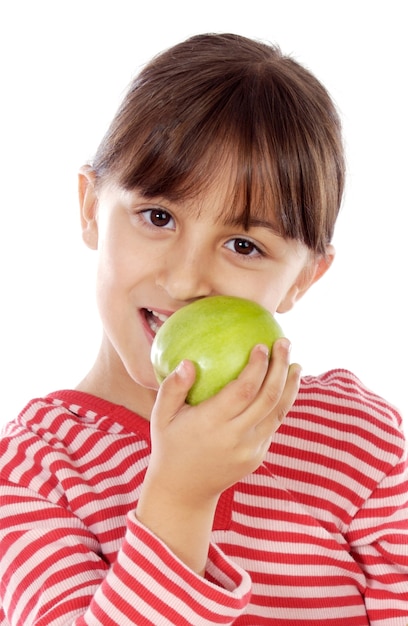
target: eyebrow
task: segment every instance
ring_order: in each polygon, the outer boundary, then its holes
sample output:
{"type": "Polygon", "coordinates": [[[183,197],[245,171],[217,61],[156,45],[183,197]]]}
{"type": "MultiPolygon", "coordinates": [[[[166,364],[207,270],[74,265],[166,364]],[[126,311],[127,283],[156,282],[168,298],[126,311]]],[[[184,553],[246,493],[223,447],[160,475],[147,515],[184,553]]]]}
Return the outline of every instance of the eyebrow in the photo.
{"type": "MultiPolygon", "coordinates": [[[[249,230],[251,228],[264,228],[270,231],[274,234],[282,237],[282,231],[277,227],[275,223],[262,219],[250,216],[246,224],[244,224],[246,230],[249,230]]],[[[225,225],[243,225],[243,220],[239,218],[235,217],[230,219],[225,220],[225,225]]]]}
{"type": "MultiPolygon", "coordinates": [[[[275,222],[273,222],[250,215],[246,221],[239,216],[230,215],[221,219],[225,226],[243,226],[247,232],[251,228],[264,228],[268,230],[273,234],[280,237],[284,237],[282,230],[277,227],[275,222]]],[[[172,204],[174,202],[179,205],[180,208],[183,209],[182,202],[178,201],[174,201],[164,196],[144,196],[152,202],[156,202],[161,205],[165,205],[168,203],[172,204]]],[[[197,213],[201,213],[199,209],[197,213]]]]}

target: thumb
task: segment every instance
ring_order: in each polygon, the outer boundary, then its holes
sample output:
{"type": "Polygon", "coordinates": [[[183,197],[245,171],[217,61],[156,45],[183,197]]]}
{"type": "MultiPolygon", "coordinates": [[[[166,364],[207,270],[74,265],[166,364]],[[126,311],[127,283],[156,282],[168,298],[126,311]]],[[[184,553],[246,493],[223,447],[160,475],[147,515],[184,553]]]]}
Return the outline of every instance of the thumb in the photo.
{"type": "Polygon", "coordinates": [[[152,416],[155,414],[157,419],[161,420],[163,419],[167,422],[172,420],[184,404],[188,393],[196,378],[196,372],[194,364],[188,360],[182,360],[179,364],[164,380],[161,384],[159,389],[152,416]]]}

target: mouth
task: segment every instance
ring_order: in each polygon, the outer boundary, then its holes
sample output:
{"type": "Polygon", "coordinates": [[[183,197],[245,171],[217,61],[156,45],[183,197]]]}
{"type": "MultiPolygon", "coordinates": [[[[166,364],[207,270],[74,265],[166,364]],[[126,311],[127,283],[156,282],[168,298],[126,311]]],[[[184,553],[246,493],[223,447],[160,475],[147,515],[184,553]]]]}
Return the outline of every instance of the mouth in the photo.
{"type": "Polygon", "coordinates": [[[166,314],[158,311],[145,308],[143,310],[144,316],[149,328],[155,336],[159,329],[163,324],[170,316],[170,314],[166,314]]]}

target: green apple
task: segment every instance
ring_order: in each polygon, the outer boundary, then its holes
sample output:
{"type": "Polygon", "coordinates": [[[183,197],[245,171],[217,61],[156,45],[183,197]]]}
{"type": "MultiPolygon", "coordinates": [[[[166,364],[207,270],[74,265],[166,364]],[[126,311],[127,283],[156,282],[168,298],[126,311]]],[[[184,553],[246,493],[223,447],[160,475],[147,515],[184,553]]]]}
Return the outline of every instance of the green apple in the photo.
{"type": "Polygon", "coordinates": [[[270,312],[255,302],[230,296],[214,296],[197,300],[174,313],[159,329],[153,342],[151,354],[152,365],[159,384],[184,359],[192,360],[196,369],[196,379],[187,397],[187,403],[195,405],[214,395],[229,382],[237,377],[247,363],[252,349],[256,344],[262,343],[271,348],[276,339],[283,336],[282,330],[270,312]]]}

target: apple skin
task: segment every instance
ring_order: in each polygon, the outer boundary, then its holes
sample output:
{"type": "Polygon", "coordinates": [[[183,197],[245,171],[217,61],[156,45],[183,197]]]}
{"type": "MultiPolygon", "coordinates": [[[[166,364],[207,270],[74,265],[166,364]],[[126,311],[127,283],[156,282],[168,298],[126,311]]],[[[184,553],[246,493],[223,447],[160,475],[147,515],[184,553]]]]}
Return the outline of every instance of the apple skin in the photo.
{"type": "Polygon", "coordinates": [[[251,350],[257,344],[264,344],[271,348],[276,339],[284,336],[282,330],[270,312],[255,302],[231,296],[211,296],[196,301],[175,312],[159,329],[152,344],[151,359],[156,378],[160,384],[176,367],[182,360],[187,359],[194,363],[196,370],[196,379],[186,398],[187,403],[195,405],[214,395],[232,380],[236,379],[248,361],[251,350]]]}

